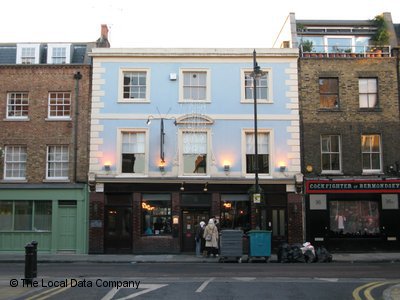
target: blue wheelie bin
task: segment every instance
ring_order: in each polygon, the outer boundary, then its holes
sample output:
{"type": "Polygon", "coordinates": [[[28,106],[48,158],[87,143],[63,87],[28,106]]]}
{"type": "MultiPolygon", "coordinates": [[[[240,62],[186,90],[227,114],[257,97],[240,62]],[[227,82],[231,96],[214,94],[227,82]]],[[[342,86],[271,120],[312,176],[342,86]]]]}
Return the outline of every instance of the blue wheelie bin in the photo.
{"type": "Polygon", "coordinates": [[[252,230],[248,232],[247,233],[249,237],[249,259],[250,263],[253,259],[265,259],[265,262],[268,262],[269,258],[271,255],[271,231],[261,230],[252,230]]]}

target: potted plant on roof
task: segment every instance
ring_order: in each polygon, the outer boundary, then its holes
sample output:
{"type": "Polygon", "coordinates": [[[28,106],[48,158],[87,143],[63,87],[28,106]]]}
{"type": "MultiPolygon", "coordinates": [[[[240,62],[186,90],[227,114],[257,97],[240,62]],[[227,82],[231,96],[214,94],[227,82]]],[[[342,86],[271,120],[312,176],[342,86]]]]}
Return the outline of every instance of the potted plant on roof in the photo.
{"type": "Polygon", "coordinates": [[[309,57],[311,52],[312,52],[313,48],[313,42],[309,40],[306,40],[301,42],[301,50],[305,57],[309,57]]]}
{"type": "Polygon", "coordinates": [[[387,46],[389,43],[389,36],[388,27],[386,21],[383,16],[384,15],[377,15],[372,21],[373,25],[376,27],[376,31],[374,35],[372,36],[371,41],[376,47],[375,47],[374,51],[377,57],[381,57],[382,53],[382,48],[383,46],[387,46]]]}

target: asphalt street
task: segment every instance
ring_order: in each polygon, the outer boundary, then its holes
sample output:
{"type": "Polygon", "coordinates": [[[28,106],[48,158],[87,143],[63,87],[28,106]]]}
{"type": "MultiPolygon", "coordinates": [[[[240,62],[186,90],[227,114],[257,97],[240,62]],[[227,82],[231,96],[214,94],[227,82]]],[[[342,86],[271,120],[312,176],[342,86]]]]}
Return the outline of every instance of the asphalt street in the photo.
{"type": "Polygon", "coordinates": [[[102,299],[106,300],[119,299],[240,299],[248,298],[263,299],[357,299],[390,299],[399,292],[400,278],[400,263],[364,263],[290,264],[268,263],[239,264],[235,263],[213,264],[183,263],[102,263],[38,263],[38,277],[30,284],[23,281],[24,263],[0,263],[0,299],[102,299]]]}

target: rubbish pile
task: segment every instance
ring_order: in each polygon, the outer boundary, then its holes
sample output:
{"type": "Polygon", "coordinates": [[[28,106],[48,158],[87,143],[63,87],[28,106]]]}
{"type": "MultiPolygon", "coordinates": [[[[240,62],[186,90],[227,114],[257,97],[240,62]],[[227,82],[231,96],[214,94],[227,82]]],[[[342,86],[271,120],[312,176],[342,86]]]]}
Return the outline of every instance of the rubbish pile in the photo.
{"type": "Polygon", "coordinates": [[[332,256],[324,246],[314,248],[309,242],[302,244],[295,244],[289,245],[288,243],[284,243],[279,246],[278,253],[278,262],[285,263],[302,263],[325,262],[332,262],[332,256]]]}

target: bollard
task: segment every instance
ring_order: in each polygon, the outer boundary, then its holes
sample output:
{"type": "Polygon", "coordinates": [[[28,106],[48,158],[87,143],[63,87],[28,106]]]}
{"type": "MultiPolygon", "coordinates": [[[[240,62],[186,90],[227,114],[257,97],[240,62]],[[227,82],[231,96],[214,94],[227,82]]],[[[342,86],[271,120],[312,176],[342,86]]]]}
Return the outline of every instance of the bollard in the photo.
{"type": "Polygon", "coordinates": [[[33,247],[33,259],[32,266],[33,264],[33,269],[32,273],[34,279],[35,278],[37,277],[37,248],[38,242],[36,241],[32,241],[31,244],[33,247]]]}
{"type": "Polygon", "coordinates": [[[33,276],[33,252],[34,246],[31,244],[27,244],[25,247],[25,280],[29,282],[32,282],[33,276]]]}

